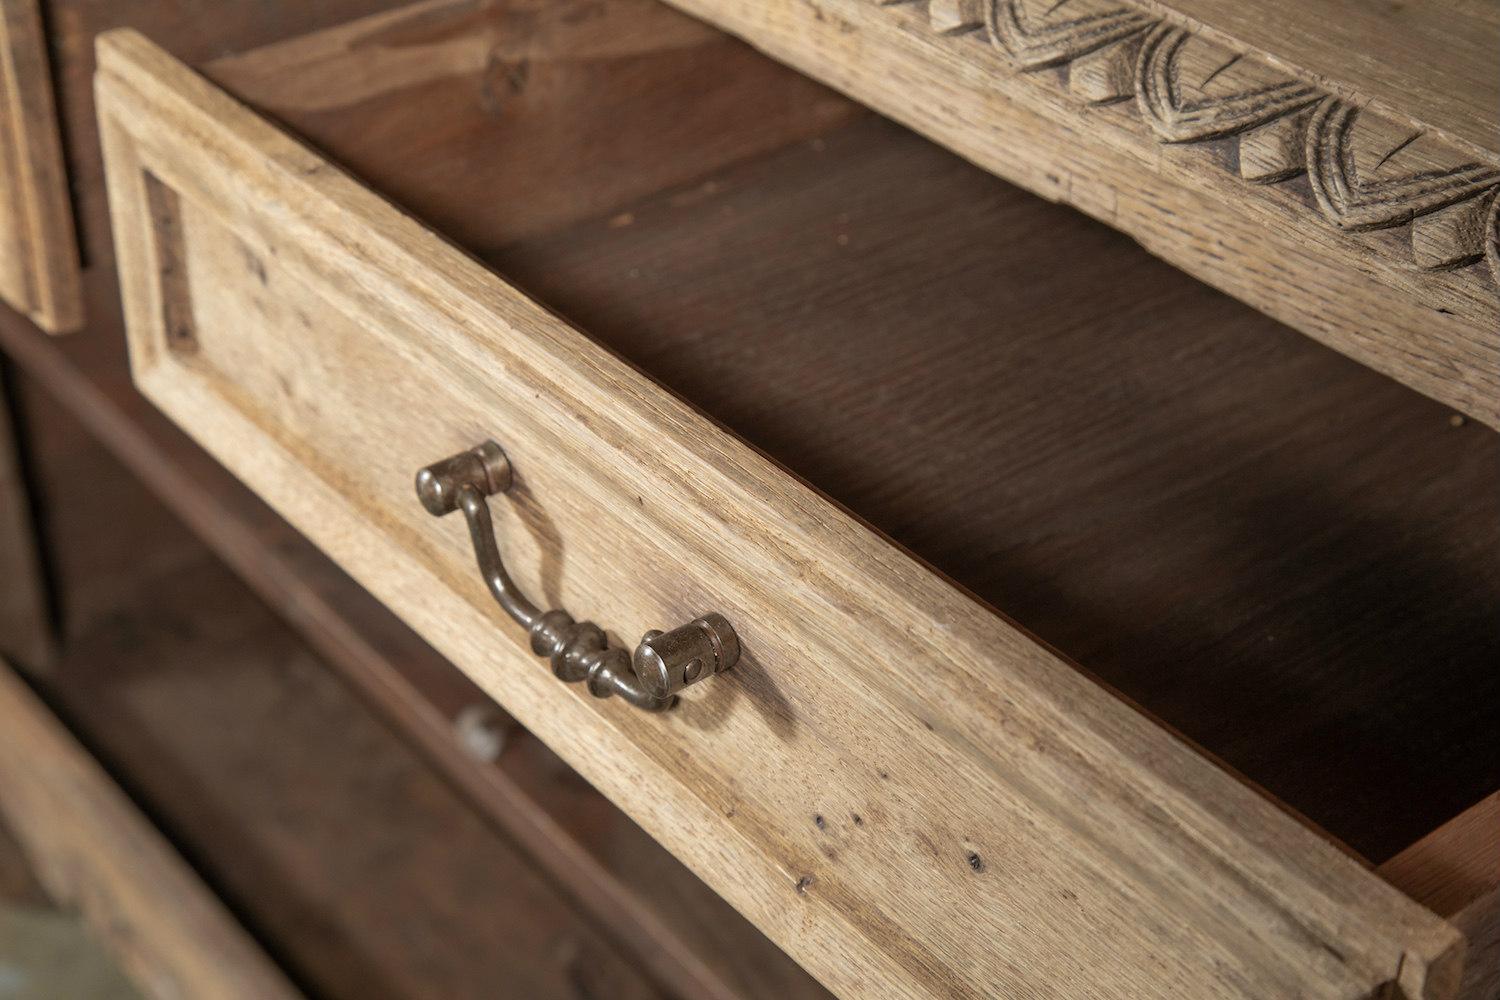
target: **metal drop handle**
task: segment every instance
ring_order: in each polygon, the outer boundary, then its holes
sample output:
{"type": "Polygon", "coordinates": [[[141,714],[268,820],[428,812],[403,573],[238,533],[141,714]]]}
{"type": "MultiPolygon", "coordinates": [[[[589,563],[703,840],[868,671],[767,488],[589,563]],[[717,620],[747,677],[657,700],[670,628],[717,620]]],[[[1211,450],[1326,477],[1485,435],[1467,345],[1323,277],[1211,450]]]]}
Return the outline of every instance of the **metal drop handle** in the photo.
{"type": "Polygon", "coordinates": [[[670,632],[648,631],[632,656],[621,649],[608,647],[605,632],[592,622],[577,622],[563,609],[543,611],[521,593],[505,569],[497,543],[486,497],[508,491],[513,483],[512,467],[502,448],[491,440],[418,471],[415,489],[426,510],[438,517],[460,509],[465,516],[481,573],[493,597],[510,617],[529,631],[532,651],[550,659],[555,676],[567,682],[585,681],[591,694],[604,699],[614,694],[649,712],[670,709],[682,689],[732,667],[740,655],[739,639],[729,621],[718,613],[708,613],[670,632]]]}

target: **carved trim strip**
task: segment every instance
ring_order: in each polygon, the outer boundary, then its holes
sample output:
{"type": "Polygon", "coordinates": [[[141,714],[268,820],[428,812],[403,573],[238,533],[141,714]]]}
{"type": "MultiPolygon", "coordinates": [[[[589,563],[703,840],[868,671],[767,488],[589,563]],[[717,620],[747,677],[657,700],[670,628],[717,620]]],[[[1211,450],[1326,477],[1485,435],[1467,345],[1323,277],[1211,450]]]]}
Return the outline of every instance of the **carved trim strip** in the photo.
{"type": "Polygon", "coordinates": [[[1077,6],[1088,8],[1082,12],[1055,17],[1065,4],[1054,2],[1038,15],[1031,14],[1024,0],[992,0],[986,21],[991,38],[1014,57],[1024,69],[1033,70],[1066,63],[1111,43],[1143,31],[1154,23],[1154,19],[1135,8],[1124,4],[1072,1],[1077,6]]]}
{"type": "MultiPolygon", "coordinates": [[[[1061,67],[1063,85],[1079,100],[1096,106],[1133,99],[1142,121],[1157,141],[1175,144],[1230,142],[1238,156],[1229,158],[1245,181],[1260,185],[1279,184],[1306,171],[1312,195],[1308,206],[1341,231],[1358,232],[1409,226],[1406,262],[1418,269],[1443,270],[1467,266],[1487,257],[1495,286],[1500,287],[1500,196],[1500,165],[1478,162],[1434,133],[1406,125],[1374,108],[1342,100],[1251,55],[1202,37],[1127,0],[917,0],[925,3],[930,26],[956,44],[983,19],[987,43],[1007,54],[1021,72],[1061,67]]],[[[886,7],[903,0],[876,0],[886,7]]]]}
{"type": "Polygon", "coordinates": [[[1422,137],[1420,133],[1395,140],[1397,144],[1382,156],[1371,177],[1363,177],[1355,148],[1357,123],[1363,116],[1360,109],[1336,98],[1325,98],[1314,113],[1307,132],[1307,164],[1313,191],[1326,216],[1341,228],[1354,231],[1387,228],[1412,221],[1416,217],[1482,194],[1500,181],[1500,171],[1472,161],[1445,167],[1439,158],[1423,157],[1411,171],[1383,177],[1378,173],[1422,137]]]}
{"type": "Polygon", "coordinates": [[[1140,54],[1136,76],[1136,93],[1144,119],[1163,140],[1175,143],[1194,142],[1238,133],[1269,122],[1318,101],[1321,96],[1317,89],[1291,78],[1274,79],[1260,72],[1252,85],[1220,95],[1206,90],[1215,79],[1222,79],[1233,67],[1245,67],[1247,61],[1239,54],[1227,54],[1227,61],[1193,87],[1197,92],[1192,99],[1184,97],[1185,86],[1180,74],[1181,53],[1194,37],[1182,29],[1162,23],[1149,33],[1140,54]]]}

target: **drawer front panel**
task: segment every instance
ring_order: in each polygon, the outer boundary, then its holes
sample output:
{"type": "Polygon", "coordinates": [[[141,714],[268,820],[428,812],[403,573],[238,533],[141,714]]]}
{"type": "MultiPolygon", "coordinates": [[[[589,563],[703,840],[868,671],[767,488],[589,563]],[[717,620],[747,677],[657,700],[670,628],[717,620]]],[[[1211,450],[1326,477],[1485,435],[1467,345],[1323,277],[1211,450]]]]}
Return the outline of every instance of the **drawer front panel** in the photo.
{"type": "Polygon", "coordinates": [[[50,332],[69,332],[82,323],[82,298],[79,262],[42,24],[35,0],[0,0],[0,298],[50,332]]]}
{"type": "Polygon", "coordinates": [[[135,378],[146,395],[833,990],[849,996],[1093,995],[1364,997],[1402,976],[1441,996],[1461,959],[1458,934],[1092,683],[1019,630],[967,598],[460,253],[133,33],[102,39],[99,103],[135,378]],[[416,469],[491,437],[507,450],[517,485],[491,502],[507,565],[524,592],[598,622],[629,647],[645,627],[670,627],[714,609],[736,624],[745,653],[734,670],[693,689],[673,712],[653,716],[557,682],[486,593],[461,521],[426,514],[411,489],[416,469]]]}

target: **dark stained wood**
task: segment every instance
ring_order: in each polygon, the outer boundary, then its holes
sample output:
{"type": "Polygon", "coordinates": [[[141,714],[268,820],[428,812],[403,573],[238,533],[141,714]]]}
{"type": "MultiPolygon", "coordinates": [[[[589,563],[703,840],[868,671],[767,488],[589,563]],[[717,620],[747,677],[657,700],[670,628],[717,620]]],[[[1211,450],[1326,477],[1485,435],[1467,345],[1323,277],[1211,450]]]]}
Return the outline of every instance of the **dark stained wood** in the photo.
{"type": "Polygon", "coordinates": [[[263,115],[289,122],[310,141],[345,150],[342,166],[382,188],[468,246],[490,247],[588,217],[868,113],[832,91],[752,50],[748,45],[654,0],[430,0],[402,9],[208,64],[202,72],[232,92],[248,96],[263,115]],[[692,101],[678,100],[690,80],[692,101]]]}
{"type": "Polygon", "coordinates": [[[23,670],[40,671],[48,666],[55,652],[54,637],[45,579],[36,548],[30,498],[21,467],[4,369],[0,365],[0,582],[0,654],[23,670]]]}
{"type": "Polygon", "coordinates": [[[105,190],[93,102],[94,37],[104,30],[125,26],[137,28],[186,61],[201,62],[244,48],[264,45],[410,2],[407,0],[260,0],[228,3],[217,0],[40,0],[49,42],[63,142],[81,238],[80,249],[86,265],[112,266],[113,252],[105,207],[105,190]]]}
{"type": "MultiPolygon", "coordinates": [[[[171,522],[180,519],[293,627],[320,657],[405,738],[488,822],[528,853],[537,867],[586,914],[594,926],[673,993],[696,997],[823,997],[821,987],[635,825],[523,731],[514,732],[497,767],[474,760],[453,736],[452,721],[465,706],[489,703],[482,693],[141,398],[130,384],[110,275],[89,274],[90,326],[81,336],[47,340],[12,312],[0,315],[0,344],[33,379],[28,396],[34,411],[48,412],[51,404],[34,390],[43,387],[155,495],[119,487],[112,523],[132,523],[133,531],[106,533],[92,547],[58,546],[54,554],[68,629],[88,629],[136,586],[131,567],[144,563],[167,569],[198,557],[199,542],[171,522]]],[[[39,450],[55,456],[57,468],[102,468],[115,477],[128,476],[115,462],[99,463],[98,448],[70,422],[52,414],[32,422],[39,450]]],[[[98,526],[78,522],[89,508],[48,502],[48,537],[98,533],[98,526]]]]}
{"type": "Polygon", "coordinates": [[[629,213],[509,247],[485,258],[579,325],[945,573],[1373,860],[1387,857],[1500,783],[1493,725],[1500,692],[1500,437],[1357,365],[1176,272],[1110,229],[1016,190],[886,123],[871,120],[637,205],[629,213]]]}

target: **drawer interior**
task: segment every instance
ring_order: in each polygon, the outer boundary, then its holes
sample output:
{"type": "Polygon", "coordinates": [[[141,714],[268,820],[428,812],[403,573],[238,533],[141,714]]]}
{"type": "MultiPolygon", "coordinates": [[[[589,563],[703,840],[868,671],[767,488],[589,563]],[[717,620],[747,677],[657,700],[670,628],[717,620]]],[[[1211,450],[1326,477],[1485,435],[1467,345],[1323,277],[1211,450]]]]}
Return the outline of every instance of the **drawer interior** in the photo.
{"type": "Polygon", "coordinates": [[[1493,720],[1500,707],[1500,437],[1174,270],[1108,227],[1008,185],[653,0],[481,5],[440,0],[221,60],[204,68],[208,76],[309,142],[957,583],[1373,861],[1382,860],[1500,786],[1493,720]]]}

